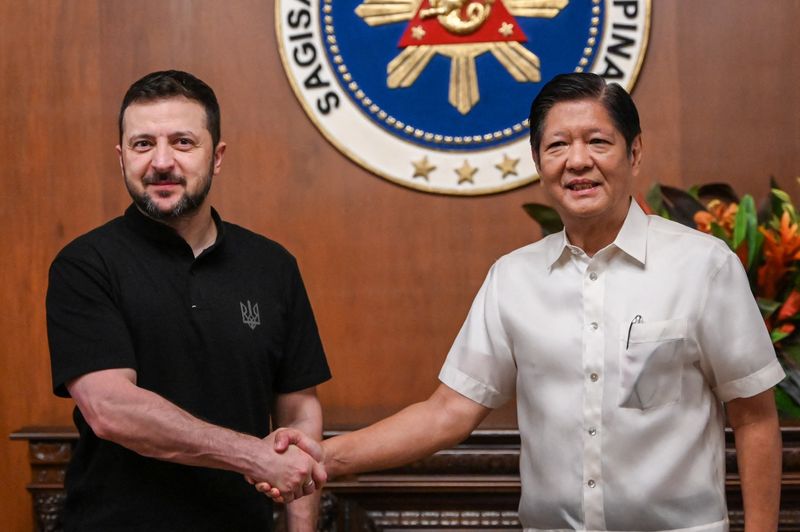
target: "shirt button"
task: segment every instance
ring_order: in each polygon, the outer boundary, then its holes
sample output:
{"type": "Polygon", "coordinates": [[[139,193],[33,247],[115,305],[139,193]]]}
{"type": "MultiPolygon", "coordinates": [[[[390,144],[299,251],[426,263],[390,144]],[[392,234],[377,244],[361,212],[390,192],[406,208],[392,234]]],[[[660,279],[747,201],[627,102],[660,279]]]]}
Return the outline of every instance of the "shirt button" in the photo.
{"type": "Polygon", "coordinates": [[[588,432],[590,436],[594,436],[598,433],[597,432],[596,428],[593,427],[589,429],[588,432]]]}
{"type": "Polygon", "coordinates": [[[598,276],[596,272],[591,272],[589,276],[590,280],[594,281],[597,280],[598,276]]]}
{"type": "Polygon", "coordinates": [[[599,377],[600,376],[596,373],[591,373],[590,375],[590,379],[593,383],[594,382],[598,381],[599,377]]]}
{"type": "Polygon", "coordinates": [[[592,322],[590,325],[591,329],[593,330],[597,330],[599,326],[600,325],[596,322],[592,322]]]}
{"type": "Polygon", "coordinates": [[[595,488],[596,486],[596,482],[593,480],[589,480],[587,483],[588,487],[591,488],[595,488]]]}

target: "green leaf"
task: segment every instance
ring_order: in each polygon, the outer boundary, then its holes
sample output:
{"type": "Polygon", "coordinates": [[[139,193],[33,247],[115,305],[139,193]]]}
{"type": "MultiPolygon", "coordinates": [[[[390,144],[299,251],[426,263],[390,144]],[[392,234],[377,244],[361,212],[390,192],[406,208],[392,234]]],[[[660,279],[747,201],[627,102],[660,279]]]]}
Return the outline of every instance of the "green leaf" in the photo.
{"type": "Polygon", "coordinates": [[[538,223],[541,227],[543,237],[563,230],[563,224],[557,212],[551,207],[546,205],[535,203],[527,203],[522,206],[526,213],[538,223]]]}
{"type": "Polygon", "coordinates": [[[778,329],[773,329],[770,334],[771,338],[773,344],[779,342],[789,336],[790,333],[785,332],[778,329]]]}
{"type": "Polygon", "coordinates": [[[761,248],[764,239],[763,235],[758,229],[758,215],[753,197],[748,195],[743,198],[743,203],[745,203],[749,211],[749,215],[747,221],[746,239],[748,248],[748,252],[746,269],[750,269],[761,256],[761,248]]]}
{"type": "Polygon", "coordinates": [[[761,311],[763,317],[766,318],[773,314],[773,313],[779,309],[782,304],[781,302],[768,299],[764,298],[757,298],[757,302],[758,306],[761,311]]]}
{"type": "Polygon", "coordinates": [[[726,232],[717,223],[712,221],[710,225],[711,233],[714,236],[722,240],[730,247],[732,247],[732,243],[726,232]]]}
{"type": "Polygon", "coordinates": [[[736,250],[746,238],[747,229],[749,225],[748,220],[750,214],[748,207],[753,204],[751,195],[745,195],[738,207],[737,213],[735,218],[732,245],[733,249],[736,250]]]}
{"type": "Polygon", "coordinates": [[[784,211],[789,213],[791,223],[797,223],[797,214],[795,210],[793,205],[790,203],[786,203],[782,205],[784,211]]]}
{"type": "Polygon", "coordinates": [[[733,235],[731,248],[735,251],[738,250],[743,242],[747,243],[748,252],[747,261],[745,267],[749,270],[756,259],[763,238],[759,237],[757,214],[754,200],[752,196],[748,194],[743,197],[739,205],[735,219],[733,235]]]}
{"type": "Polygon", "coordinates": [[[662,194],[660,184],[656,183],[649,189],[645,196],[645,200],[647,203],[655,213],[660,213],[664,210],[662,198],[662,194]]]}
{"type": "Polygon", "coordinates": [[[791,199],[787,192],[777,188],[773,188],[771,191],[774,196],[782,203],[791,203],[791,199]]]}
{"type": "Polygon", "coordinates": [[[795,400],[785,391],[781,385],[775,387],[775,398],[776,404],[780,417],[784,419],[791,418],[800,418],[800,401],[795,400]]]}
{"type": "Polygon", "coordinates": [[[778,188],[772,188],[770,197],[772,198],[772,210],[774,217],[770,225],[776,228],[779,226],[779,221],[784,212],[788,212],[792,223],[796,223],[797,219],[797,215],[790,196],[784,191],[778,188]]]}
{"type": "Polygon", "coordinates": [[[754,265],[755,266],[760,262],[763,257],[761,252],[764,240],[764,235],[760,232],[756,225],[756,229],[749,235],[750,240],[748,242],[748,260],[747,271],[755,270],[754,265]]]}

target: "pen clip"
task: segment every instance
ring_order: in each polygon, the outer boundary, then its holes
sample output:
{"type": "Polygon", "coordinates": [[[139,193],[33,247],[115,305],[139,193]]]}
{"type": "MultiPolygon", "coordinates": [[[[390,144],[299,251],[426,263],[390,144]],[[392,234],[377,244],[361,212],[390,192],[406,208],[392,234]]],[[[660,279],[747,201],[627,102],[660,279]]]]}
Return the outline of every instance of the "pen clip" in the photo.
{"type": "Polygon", "coordinates": [[[626,345],[626,351],[629,347],[632,328],[634,324],[639,324],[643,322],[642,316],[637,314],[632,320],[629,326],[626,345]]]}

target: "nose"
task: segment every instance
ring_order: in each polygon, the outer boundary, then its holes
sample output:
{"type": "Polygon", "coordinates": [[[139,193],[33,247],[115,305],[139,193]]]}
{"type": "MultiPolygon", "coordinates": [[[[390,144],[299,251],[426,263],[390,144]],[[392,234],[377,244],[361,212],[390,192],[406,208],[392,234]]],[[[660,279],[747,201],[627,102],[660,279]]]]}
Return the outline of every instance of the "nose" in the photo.
{"type": "Polygon", "coordinates": [[[174,165],[174,156],[173,151],[167,142],[160,141],[156,143],[154,150],[152,152],[153,156],[151,162],[152,168],[159,173],[171,170],[174,165]]]}
{"type": "Polygon", "coordinates": [[[568,169],[574,171],[580,171],[589,168],[593,165],[593,161],[589,152],[588,147],[584,142],[574,142],[569,147],[566,164],[568,169]]]}

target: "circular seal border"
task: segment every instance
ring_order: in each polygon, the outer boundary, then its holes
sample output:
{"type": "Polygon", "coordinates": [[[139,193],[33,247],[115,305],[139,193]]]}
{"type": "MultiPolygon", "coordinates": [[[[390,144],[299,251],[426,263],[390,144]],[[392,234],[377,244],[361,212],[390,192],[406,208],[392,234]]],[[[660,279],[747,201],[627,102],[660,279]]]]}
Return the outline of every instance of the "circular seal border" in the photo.
{"type": "MultiPolygon", "coordinates": [[[[332,0],[275,0],[275,30],[282,64],[294,93],[312,123],[334,147],[363,168],[398,185],[429,193],[463,196],[485,195],[507,191],[532,183],[538,178],[530,153],[530,147],[527,137],[489,148],[483,147],[472,151],[425,148],[390,134],[373,122],[360,104],[354,101],[348,87],[342,87],[324,48],[332,43],[322,41],[336,36],[327,35],[321,13],[323,4],[332,0]]],[[[597,73],[631,91],[639,75],[649,42],[651,18],[651,0],[629,0],[622,2],[611,0],[593,0],[594,4],[605,3],[604,31],[591,67],[576,66],[575,71],[587,71],[597,73]],[[614,45],[630,38],[634,39],[635,54],[615,52],[614,45]]]]}

